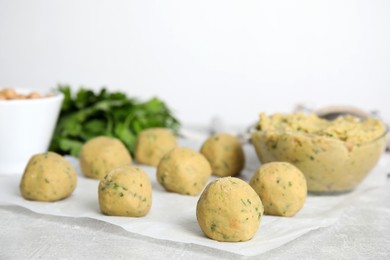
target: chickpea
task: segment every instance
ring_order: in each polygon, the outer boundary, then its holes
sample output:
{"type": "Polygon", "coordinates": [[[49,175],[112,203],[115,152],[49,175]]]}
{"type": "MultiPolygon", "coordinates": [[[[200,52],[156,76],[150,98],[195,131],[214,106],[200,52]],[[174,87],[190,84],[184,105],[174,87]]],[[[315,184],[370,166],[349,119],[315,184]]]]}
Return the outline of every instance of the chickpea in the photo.
{"type": "Polygon", "coordinates": [[[31,93],[26,96],[27,99],[34,99],[41,98],[41,95],[37,92],[35,91],[31,93]]]}
{"type": "Polygon", "coordinates": [[[13,99],[15,98],[17,94],[15,90],[10,88],[7,88],[2,91],[4,96],[7,98],[5,99],[13,99]]]}

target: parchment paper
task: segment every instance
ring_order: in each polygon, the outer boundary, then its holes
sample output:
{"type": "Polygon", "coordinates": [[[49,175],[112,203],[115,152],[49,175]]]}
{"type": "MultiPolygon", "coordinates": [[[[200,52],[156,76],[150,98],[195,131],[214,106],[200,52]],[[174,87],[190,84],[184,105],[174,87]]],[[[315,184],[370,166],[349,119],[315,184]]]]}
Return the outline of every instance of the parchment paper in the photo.
{"type": "MultiPolygon", "coordinates": [[[[158,239],[195,244],[219,249],[238,254],[248,256],[257,255],[281,246],[299,237],[312,230],[330,226],[337,221],[347,206],[356,198],[364,195],[364,191],[384,185],[389,165],[387,161],[381,160],[373,171],[355,191],[346,194],[334,196],[317,196],[309,195],[302,210],[293,217],[263,216],[258,231],[252,240],[245,242],[232,243],[214,241],[204,236],[198,225],[195,212],[198,197],[181,195],[167,192],[160,186],[155,177],[155,168],[141,166],[148,174],[152,182],[153,190],[153,201],[151,210],[147,216],[139,218],[105,216],[99,210],[97,193],[98,181],[81,176],[77,160],[71,157],[67,157],[79,173],[78,186],[72,195],[67,199],[52,203],[28,201],[22,198],[19,192],[19,182],[22,175],[0,176],[0,205],[18,205],[38,213],[61,216],[76,217],[86,217],[101,220],[121,227],[128,231],[158,239]]],[[[242,178],[247,181],[254,170],[249,167],[244,171],[242,178]]],[[[258,166],[252,162],[252,168],[258,166]]],[[[212,176],[211,181],[216,178],[212,176]]]]}

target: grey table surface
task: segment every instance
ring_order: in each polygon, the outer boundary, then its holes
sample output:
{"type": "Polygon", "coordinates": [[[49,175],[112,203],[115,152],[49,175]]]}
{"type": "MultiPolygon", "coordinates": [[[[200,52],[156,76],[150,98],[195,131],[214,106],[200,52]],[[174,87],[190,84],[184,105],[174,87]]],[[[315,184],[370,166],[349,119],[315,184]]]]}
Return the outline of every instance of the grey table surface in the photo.
{"type": "MultiPolygon", "coordinates": [[[[337,223],[329,227],[314,230],[276,249],[254,257],[246,257],[198,245],[154,239],[129,232],[117,226],[101,221],[89,218],[63,217],[39,214],[18,206],[8,205],[0,205],[0,259],[244,259],[248,258],[275,259],[390,259],[390,181],[389,177],[384,185],[369,191],[366,196],[360,196],[348,207],[343,212],[337,223]]],[[[387,159],[390,159],[390,154],[386,154],[387,159]]]]}

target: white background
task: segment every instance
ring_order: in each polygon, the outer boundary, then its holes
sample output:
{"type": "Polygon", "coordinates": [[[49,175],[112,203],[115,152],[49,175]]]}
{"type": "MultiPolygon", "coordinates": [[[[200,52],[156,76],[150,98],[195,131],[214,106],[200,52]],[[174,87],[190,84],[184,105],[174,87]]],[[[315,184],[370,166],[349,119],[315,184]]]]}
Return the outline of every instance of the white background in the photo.
{"type": "Polygon", "coordinates": [[[156,96],[165,100],[182,122],[189,124],[208,124],[213,116],[219,116],[228,124],[246,126],[256,120],[259,112],[264,111],[269,113],[291,111],[297,102],[316,107],[335,104],[353,105],[368,110],[378,110],[386,120],[390,121],[389,101],[390,78],[390,1],[312,1],[215,1],[211,0],[197,1],[170,0],[160,1],[105,1],[99,0],[81,1],[77,0],[57,1],[0,0],[0,87],[32,87],[45,88],[54,86],[58,83],[68,83],[75,87],[84,86],[96,88],[107,85],[110,89],[126,91],[130,95],[145,99],[156,96]]]}

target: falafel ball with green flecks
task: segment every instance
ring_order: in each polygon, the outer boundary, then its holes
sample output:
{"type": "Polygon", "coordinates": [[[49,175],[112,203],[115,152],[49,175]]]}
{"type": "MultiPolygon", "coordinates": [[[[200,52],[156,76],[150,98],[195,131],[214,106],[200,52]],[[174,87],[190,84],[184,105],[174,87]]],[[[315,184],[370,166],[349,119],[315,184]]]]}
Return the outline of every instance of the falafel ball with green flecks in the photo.
{"type": "Polygon", "coordinates": [[[77,175],[71,164],[60,155],[53,152],[46,152],[48,153],[39,154],[32,156],[26,167],[20,183],[20,191],[22,196],[26,199],[40,201],[48,201],[50,202],[60,200],[70,196],[76,187],[77,183],[77,175]]]}
{"type": "Polygon", "coordinates": [[[241,144],[238,138],[232,135],[224,133],[220,133],[212,136],[207,139],[202,146],[200,151],[207,159],[210,163],[212,168],[213,174],[214,175],[222,177],[231,176],[235,176],[239,174],[243,168],[245,163],[245,157],[243,149],[241,144]]]}
{"type": "Polygon", "coordinates": [[[165,155],[161,160],[157,168],[157,181],[168,191],[174,192],[185,195],[197,195],[205,186],[211,174],[211,168],[209,163],[203,155],[196,151],[190,148],[176,147],[165,155]]]}
{"type": "Polygon", "coordinates": [[[151,128],[143,131],[139,134],[135,147],[135,158],[138,163],[153,166],[157,166],[161,159],[165,154],[177,146],[177,141],[174,135],[169,129],[163,128],[151,128]]]}
{"type": "Polygon", "coordinates": [[[196,211],[197,220],[200,227],[206,236],[214,240],[226,242],[231,242],[246,241],[251,239],[256,234],[264,211],[262,203],[259,197],[249,184],[242,180],[234,177],[222,177],[209,184],[202,193],[198,201],[196,211]]]}
{"type": "Polygon", "coordinates": [[[132,160],[131,156],[129,152],[126,148],[124,144],[118,139],[104,136],[100,136],[92,139],[88,141],[82,146],[79,157],[80,166],[83,173],[86,177],[98,179],[103,179],[108,172],[116,167],[128,164],[131,164],[132,160]]]}
{"type": "Polygon", "coordinates": [[[307,194],[307,186],[305,177],[301,171],[298,168],[291,164],[286,162],[273,162],[264,164],[258,169],[250,180],[250,184],[260,197],[263,203],[265,211],[265,214],[280,216],[293,216],[303,207],[307,194]]]}
{"type": "Polygon", "coordinates": [[[123,165],[112,170],[100,181],[98,189],[99,206],[103,214],[114,216],[120,216],[141,217],[146,215],[150,210],[152,203],[152,186],[149,177],[143,170],[138,167],[127,165],[123,165]]]}

